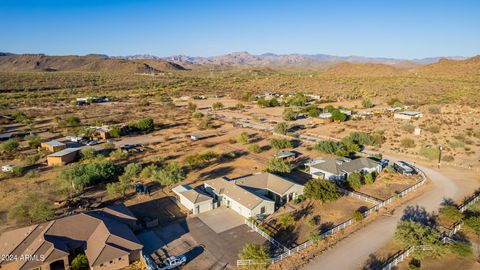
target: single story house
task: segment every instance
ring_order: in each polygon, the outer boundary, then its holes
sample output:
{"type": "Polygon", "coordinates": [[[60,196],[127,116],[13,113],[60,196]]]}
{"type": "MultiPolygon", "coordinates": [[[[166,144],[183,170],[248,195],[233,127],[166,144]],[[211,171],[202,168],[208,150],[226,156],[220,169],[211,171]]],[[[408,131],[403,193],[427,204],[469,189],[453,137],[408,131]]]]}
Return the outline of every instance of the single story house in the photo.
{"type": "Polygon", "coordinates": [[[347,109],[339,109],[340,112],[348,116],[352,116],[352,111],[347,109]]]}
{"type": "Polygon", "coordinates": [[[417,119],[423,116],[424,115],[420,112],[416,111],[401,111],[403,112],[398,112],[394,113],[394,118],[397,119],[408,120],[417,119]]]}
{"type": "Polygon", "coordinates": [[[63,142],[53,141],[48,141],[50,142],[45,142],[41,143],[41,148],[46,150],[50,152],[56,152],[62,150],[66,148],[66,144],[62,143],[63,142]]]}
{"type": "Polygon", "coordinates": [[[0,260],[0,268],[8,270],[59,269],[70,269],[70,262],[77,252],[84,252],[88,260],[89,269],[96,270],[107,269],[111,270],[122,269],[132,263],[141,259],[143,246],[125,221],[137,220],[125,206],[113,208],[105,208],[89,212],[72,215],[54,220],[17,229],[3,233],[0,237],[0,254],[7,257],[18,258],[22,256],[27,256],[34,259],[0,260]]]}
{"type": "Polygon", "coordinates": [[[53,166],[64,165],[72,162],[76,160],[77,159],[81,148],[66,148],[62,150],[51,154],[47,156],[47,162],[48,166],[53,166]]]}
{"type": "Polygon", "coordinates": [[[202,193],[194,189],[187,185],[179,185],[171,190],[176,194],[178,201],[182,205],[189,210],[189,213],[193,214],[197,214],[205,212],[213,209],[213,198],[202,193]]]}
{"type": "Polygon", "coordinates": [[[215,179],[206,181],[204,184],[205,189],[214,199],[215,204],[218,206],[225,206],[232,209],[245,218],[256,217],[265,217],[275,212],[275,202],[267,197],[253,193],[242,187],[237,185],[236,181],[225,178],[217,178],[215,179]]]}
{"type": "Polygon", "coordinates": [[[297,157],[297,153],[286,150],[277,150],[274,157],[278,159],[288,160],[292,160],[296,158],[297,157]]]}
{"type": "Polygon", "coordinates": [[[17,166],[15,165],[9,164],[5,164],[7,165],[3,165],[2,168],[2,172],[13,172],[14,170],[17,166]]]}
{"type": "Polygon", "coordinates": [[[393,166],[396,171],[404,175],[409,176],[413,175],[416,172],[414,168],[409,164],[405,162],[401,161],[396,161],[398,162],[394,162],[393,166]]]}
{"type": "Polygon", "coordinates": [[[352,160],[347,158],[337,157],[338,158],[317,159],[309,162],[305,164],[309,169],[310,173],[314,179],[325,179],[333,181],[343,181],[347,179],[348,175],[354,172],[358,172],[364,174],[369,173],[374,171],[380,174],[382,167],[380,163],[368,158],[363,157],[352,160]]]}
{"type": "Polygon", "coordinates": [[[105,126],[106,127],[94,127],[93,130],[94,128],[93,136],[99,139],[105,140],[110,138],[110,128],[105,126]]]}
{"type": "Polygon", "coordinates": [[[331,123],[333,121],[332,116],[332,114],[328,112],[324,112],[326,113],[321,113],[317,118],[320,122],[325,124],[327,123],[331,123]]]}

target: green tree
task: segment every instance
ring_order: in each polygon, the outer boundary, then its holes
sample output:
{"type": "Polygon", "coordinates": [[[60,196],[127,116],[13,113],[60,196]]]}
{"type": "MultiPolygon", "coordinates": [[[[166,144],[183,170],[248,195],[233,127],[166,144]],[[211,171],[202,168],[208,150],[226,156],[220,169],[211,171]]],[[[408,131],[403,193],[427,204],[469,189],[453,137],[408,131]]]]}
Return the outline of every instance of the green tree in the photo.
{"type": "Polygon", "coordinates": [[[60,120],[59,125],[59,127],[63,128],[64,127],[76,127],[80,126],[81,122],[80,118],[75,116],[66,116],[64,119],[60,120]]]}
{"type": "Polygon", "coordinates": [[[295,225],[295,221],[293,216],[289,214],[283,214],[278,220],[278,224],[281,230],[286,230],[290,228],[295,225]]]}
{"type": "Polygon", "coordinates": [[[353,172],[348,175],[347,182],[349,187],[354,190],[361,188],[361,174],[358,172],[353,172]]]}
{"type": "Polygon", "coordinates": [[[24,161],[26,166],[31,166],[37,163],[40,158],[40,155],[36,154],[32,155],[30,155],[26,157],[24,161]]]}
{"type": "Polygon", "coordinates": [[[279,158],[272,157],[267,160],[266,169],[267,172],[274,173],[290,173],[291,171],[291,166],[287,162],[282,159],[277,159],[279,158]]]}
{"type": "Polygon", "coordinates": [[[193,114],[192,112],[192,117],[198,119],[203,118],[205,115],[203,113],[199,112],[194,112],[193,114]]]}
{"type": "Polygon", "coordinates": [[[456,223],[462,221],[464,217],[464,214],[456,207],[452,205],[446,205],[439,209],[439,215],[444,218],[445,218],[454,223],[456,223]]]}
{"type": "Polygon", "coordinates": [[[157,165],[153,164],[150,165],[143,168],[140,174],[140,178],[144,179],[148,179],[153,177],[159,169],[157,165]]]}
{"type": "Polygon", "coordinates": [[[124,150],[120,149],[116,149],[118,150],[113,151],[109,154],[110,158],[114,160],[119,160],[124,159],[128,157],[128,152],[124,150]]]}
{"type": "Polygon", "coordinates": [[[323,153],[329,154],[333,154],[337,152],[340,148],[340,146],[338,142],[331,140],[322,140],[324,141],[320,141],[315,145],[315,149],[323,153]]]}
{"type": "Polygon", "coordinates": [[[293,121],[297,119],[298,115],[292,108],[285,108],[285,109],[282,114],[284,120],[287,121],[293,121]]]}
{"type": "Polygon", "coordinates": [[[115,145],[113,142],[106,142],[103,146],[104,149],[107,150],[114,150],[116,146],[115,145]]]}
{"type": "Polygon", "coordinates": [[[363,220],[364,217],[363,216],[361,212],[357,210],[355,210],[352,215],[352,219],[353,218],[356,220],[354,221],[359,221],[363,220]]]}
{"type": "Polygon", "coordinates": [[[316,243],[322,240],[323,240],[323,238],[320,232],[315,232],[313,231],[308,234],[308,236],[309,240],[313,242],[314,243],[316,243]]]}
{"type": "Polygon", "coordinates": [[[60,179],[66,184],[66,188],[75,191],[83,191],[87,187],[91,186],[98,183],[114,179],[116,179],[121,172],[121,168],[111,162],[103,160],[84,164],[76,164],[63,170],[60,175],[60,179]]]}
{"type": "Polygon", "coordinates": [[[90,147],[85,147],[80,150],[80,155],[82,160],[91,160],[95,158],[96,156],[96,150],[90,147]]]}
{"type": "Polygon", "coordinates": [[[112,126],[111,128],[110,126],[109,132],[109,136],[113,138],[117,138],[121,137],[121,130],[119,126],[112,126]]]}
{"type": "Polygon", "coordinates": [[[308,181],[305,185],[304,192],[304,196],[309,199],[314,200],[318,200],[322,202],[327,202],[335,200],[339,198],[340,194],[337,186],[332,182],[328,180],[313,179],[308,181]]]}
{"type": "Polygon", "coordinates": [[[364,176],[364,180],[365,184],[373,184],[375,182],[376,178],[377,175],[375,171],[373,171],[369,173],[364,176]]]}
{"type": "Polygon", "coordinates": [[[477,254],[480,253],[480,216],[472,216],[465,219],[464,223],[467,228],[472,231],[476,235],[477,239],[476,244],[477,242],[477,254]]]}
{"type": "Polygon", "coordinates": [[[244,132],[242,132],[242,134],[241,132],[237,138],[237,142],[243,144],[248,144],[249,140],[249,136],[248,133],[244,132]]]}
{"type": "Polygon", "coordinates": [[[141,131],[146,132],[155,130],[154,129],[154,121],[151,117],[147,117],[142,119],[141,119],[134,123],[133,126],[134,127],[141,131]]]}
{"type": "Polygon", "coordinates": [[[289,125],[285,122],[281,122],[281,123],[276,124],[274,128],[274,132],[280,134],[285,135],[287,134],[289,129],[289,125]]]}
{"type": "Polygon", "coordinates": [[[86,270],[90,269],[89,262],[87,256],[84,254],[78,254],[72,261],[71,265],[71,269],[74,270],[86,270]]]}
{"type": "Polygon", "coordinates": [[[248,245],[247,243],[239,254],[239,258],[242,260],[251,260],[256,262],[256,263],[248,266],[248,270],[257,270],[266,269],[266,267],[270,264],[270,260],[269,253],[267,249],[264,245],[257,244],[253,244],[249,243],[248,245]]]}
{"type": "Polygon", "coordinates": [[[32,148],[37,148],[41,145],[42,141],[39,136],[34,135],[30,134],[26,136],[25,135],[25,140],[28,141],[29,146],[32,148]]]}
{"type": "Polygon", "coordinates": [[[339,110],[338,109],[334,109],[331,113],[332,115],[332,119],[335,121],[342,122],[346,121],[348,117],[347,116],[347,115],[343,113],[339,110]]]}
{"type": "Polygon", "coordinates": [[[306,114],[307,113],[309,117],[318,117],[320,115],[321,111],[322,110],[315,105],[312,105],[308,106],[305,110],[306,114]]]}
{"type": "Polygon", "coordinates": [[[412,221],[400,221],[397,225],[395,233],[395,239],[399,241],[403,246],[405,248],[409,248],[413,246],[427,246],[430,248],[427,250],[420,251],[415,249],[414,257],[419,258],[426,256],[430,256],[437,257],[443,254],[445,250],[441,242],[440,238],[440,233],[433,229],[425,225],[412,221]]]}
{"type": "Polygon", "coordinates": [[[304,93],[297,92],[294,97],[289,100],[289,104],[292,106],[303,107],[307,104],[308,100],[308,97],[303,94],[304,93]]]}
{"type": "Polygon", "coordinates": [[[9,155],[13,154],[17,152],[19,147],[19,143],[17,139],[9,139],[1,144],[1,146],[2,152],[8,155],[9,155]]]}
{"type": "Polygon", "coordinates": [[[292,146],[290,141],[284,138],[272,138],[270,141],[270,143],[271,147],[278,150],[279,149],[291,148],[292,146]]]}
{"type": "Polygon", "coordinates": [[[154,179],[159,182],[166,187],[184,180],[186,178],[186,174],[185,173],[176,162],[172,162],[170,163],[169,163],[161,169],[154,174],[154,179]]]}

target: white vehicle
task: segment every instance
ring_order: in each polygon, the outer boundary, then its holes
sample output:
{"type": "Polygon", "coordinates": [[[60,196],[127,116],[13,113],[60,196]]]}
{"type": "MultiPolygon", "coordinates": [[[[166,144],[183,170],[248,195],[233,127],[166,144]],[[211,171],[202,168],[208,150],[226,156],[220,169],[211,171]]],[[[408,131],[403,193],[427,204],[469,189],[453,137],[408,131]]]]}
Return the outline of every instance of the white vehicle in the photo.
{"type": "Polygon", "coordinates": [[[74,136],[68,136],[67,135],[66,140],[72,142],[77,142],[77,143],[81,141],[82,140],[84,139],[82,137],[74,136]]]}
{"type": "Polygon", "coordinates": [[[179,256],[172,256],[163,261],[162,263],[158,265],[158,270],[168,270],[173,269],[185,263],[186,263],[186,257],[183,255],[179,256]]]}

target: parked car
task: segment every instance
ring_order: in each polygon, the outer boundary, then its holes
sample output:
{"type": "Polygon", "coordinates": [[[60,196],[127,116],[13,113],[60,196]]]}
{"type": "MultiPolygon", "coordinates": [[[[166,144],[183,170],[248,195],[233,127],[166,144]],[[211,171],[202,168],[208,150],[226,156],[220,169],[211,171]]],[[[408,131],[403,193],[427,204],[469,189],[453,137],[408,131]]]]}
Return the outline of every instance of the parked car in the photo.
{"type": "Polygon", "coordinates": [[[386,168],[389,164],[389,160],[385,159],[381,159],[383,160],[380,160],[379,164],[383,167],[381,168],[386,168]]]}
{"type": "Polygon", "coordinates": [[[89,146],[97,145],[99,143],[96,141],[90,141],[86,144],[89,146]]]}
{"type": "Polygon", "coordinates": [[[416,171],[413,166],[412,166],[406,162],[402,161],[398,161],[393,164],[393,166],[397,172],[407,176],[410,176],[416,173],[416,171]]]}
{"type": "Polygon", "coordinates": [[[176,268],[181,265],[187,262],[186,256],[182,255],[180,256],[172,256],[168,258],[158,265],[159,268],[157,269],[162,270],[168,270],[176,268]]]}

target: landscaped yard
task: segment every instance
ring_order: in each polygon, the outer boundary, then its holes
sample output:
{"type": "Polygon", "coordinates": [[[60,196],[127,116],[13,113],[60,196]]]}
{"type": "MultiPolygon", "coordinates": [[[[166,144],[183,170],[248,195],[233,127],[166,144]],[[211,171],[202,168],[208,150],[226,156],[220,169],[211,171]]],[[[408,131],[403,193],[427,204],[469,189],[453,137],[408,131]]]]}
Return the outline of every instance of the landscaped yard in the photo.
{"type": "Polygon", "coordinates": [[[289,212],[281,209],[275,214],[275,218],[269,219],[265,225],[270,231],[274,232],[274,238],[289,247],[296,246],[308,240],[310,232],[324,232],[349,219],[352,218],[354,211],[363,211],[373,206],[372,204],[349,196],[343,196],[336,200],[323,204],[318,201],[312,201],[308,200],[294,206],[296,210],[289,212]],[[295,224],[286,230],[281,230],[279,224],[279,219],[284,215],[292,215],[295,220],[295,224]],[[284,214],[281,211],[288,212],[284,214]]]}

